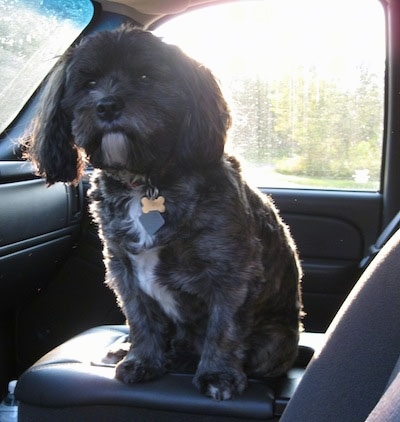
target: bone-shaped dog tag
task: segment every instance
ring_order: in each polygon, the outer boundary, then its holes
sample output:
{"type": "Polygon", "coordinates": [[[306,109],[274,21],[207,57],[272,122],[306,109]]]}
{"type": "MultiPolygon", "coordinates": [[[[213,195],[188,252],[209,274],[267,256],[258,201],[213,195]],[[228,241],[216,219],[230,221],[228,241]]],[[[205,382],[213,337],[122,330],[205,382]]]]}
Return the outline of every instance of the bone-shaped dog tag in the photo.
{"type": "Polygon", "coordinates": [[[146,213],[142,213],[139,219],[141,223],[149,235],[153,235],[154,234],[164,225],[165,221],[164,219],[158,211],[150,211],[146,213]]]}
{"type": "Polygon", "coordinates": [[[148,234],[152,235],[156,233],[165,223],[165,221],[161,214],[165,212],[165,198],[162,196],[158,196],[158,190],[153,193],[149,192],[148,195],[141,198],[142,209],[142,213],[139,219],[148,234]]]}
{"type": "Polygon", "coordinates": [[[143,213],[146,214],[153,211],[156,211],[160,213],[164,213],[165,211],[165,199],[163,196],[159,196],[156,198],[151,198],[145,197],[141,198],[142,210],[143,213]]]}

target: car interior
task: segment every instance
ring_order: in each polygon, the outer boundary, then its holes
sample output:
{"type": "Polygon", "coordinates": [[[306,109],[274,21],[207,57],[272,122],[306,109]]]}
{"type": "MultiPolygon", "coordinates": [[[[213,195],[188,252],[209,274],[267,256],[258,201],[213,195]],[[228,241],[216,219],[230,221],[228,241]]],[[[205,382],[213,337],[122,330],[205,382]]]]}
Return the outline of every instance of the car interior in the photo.
{"type": "MultiPolygon", "coordinates": [[[[351,25],[365,16],[364,4],[373,4],[382,15],[383,56],[378,141],[379,154],[372,154],[380,162],[375,185],[359,188],[311,187],[292,184],[281,186],[255,181],[261,190],[272,197],[297,244],[303,269],[302,292],[305,312],[297,362],[284,377],[249,380],[249,387],[241,396],[225,401],[217,401],[201,395],[192,384],[193,372],[169,373],[158,380],[127,386],[114,378],[115,367],[101,363],[108,349],[127,341],[128,330],[113,293],[104,284],[105,273],[101,242],[88,210],[89,177],[84,177],[77,185],[57,183],[49,187],[35,172],[35,168],[22,158],[23,152],[19,142],[27,136],[48,68],[29,91],[20,94],[22,105],[5,117],[1,113],[0,163],[0,396],[5,397],[9,380],[17,379],[16,397],[19,401],[18,420],[25,421],[189,421],[242,421],[265,420],[300,421],[400,421],[398,393],[400,386],[400,335],[397,326],[400,316],[399,256],[400,188],[400,4],[399,0],[355,0],[354,13],[349,20],[351,25]]],[[[25,4],[50,10],[60,3],[78,17],[79,25],[74,27],[67,12],[56,12],[72,29],[60,52],[51,54],[54,62],[69,47],[86,35],[107,29],[114,29],[128,22],[164,37],[163,26],[174,25],[174,19],[199,12],[238,3],[247,9],[258,3],[270,3],[274,0],[231,1],[223,0],[85,0],[74,2],[51,0],[40,2],[15,2],[23,16],[25,4]]],[[[281,3],[283,20],[292,15],[293,20],[276,22],[283,32],[299,16],[292,12],[300,3],[316,5],[312,0],[287,0],[281,3]]],[[[216,27],[199,16],[197,20],[205,32],[213,30],[226,43],[240,42],[241,30],[233,40],[224,37],[221,16],[216,27]]],[[[329,0],[337,8],[339,19],[345,19],[353,1],[329,0]]],[[[318,132],[317,137],[323,146],[319,155],[330,148],[331,137],[318,132]]],[[[4,16],[0,20],[0,59],[10,44],[1,34],[4,16]]],[[[270,49],[251,35],[259,56],[270,49]]],[[[0,108],[7,108],[9,91],[6,83],[0,108]]],[[[195,32],[187,37],[201,43],[203,35],[195,32]]],[[[346,125],[342,115],[335,126],[337,132],[346,125]]],[[[361,55],[373,47],[369,43],[365,50],[351,53],[361,55]]],[[[272,39],[274,44],[285,43],[285,39],[272,39]]],[[[286,110],[282,118],[295,118],[286,110]]],[[[27,63],[27,71],[33,73],[32,64],[27,63]]],[[[321,103],[316,117],[323,115],[321,103]]],[[[316,13],[316,23],[324,20],[316,13]]],[[[323,50],[332,47],[321,42],[323,50]]],[[[220,50],[217,55],[226,61],[220,50]]],[[[334,25],[340,31],[340,21],[334,25]]]]}

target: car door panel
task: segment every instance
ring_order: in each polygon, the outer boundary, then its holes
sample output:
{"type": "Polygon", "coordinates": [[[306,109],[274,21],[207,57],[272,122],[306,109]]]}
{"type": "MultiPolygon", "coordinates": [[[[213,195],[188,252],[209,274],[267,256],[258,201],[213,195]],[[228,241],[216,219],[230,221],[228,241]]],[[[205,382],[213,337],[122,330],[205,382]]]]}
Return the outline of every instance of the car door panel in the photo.
{"type": "Polygon", "coordinates": [[[382,200],[381,195],[375,192],[363,192],[308,190],[289,190],[269,189],[265,191],[271,195],[281,212],[283,218],[288,225],[297,244],[304,273],[302,287],[305,315],[304,323],[307,331],[325,331],[330,322],[360,274],[360,262],[370,246],[376,239],[380,231],[381,204],[382,200]]]}
{"type": "Polygon", "coordinates": [[[2,310],[13,306],[31,293],[44,285],[54,274],[59,265],[66,258],[77,234],[82,213],[82,186],[74,187],[59,183],[47,188],[43,180],[37,178],[32,174],[32,169],[27,163],[4,161],[0,163],[0,276],[0,304],[2,310]]]}

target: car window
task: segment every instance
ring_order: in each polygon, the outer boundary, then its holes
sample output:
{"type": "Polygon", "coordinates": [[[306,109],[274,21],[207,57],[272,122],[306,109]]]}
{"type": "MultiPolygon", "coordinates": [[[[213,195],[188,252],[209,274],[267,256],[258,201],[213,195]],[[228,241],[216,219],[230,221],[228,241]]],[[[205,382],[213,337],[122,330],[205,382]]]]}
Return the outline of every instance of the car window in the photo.
{"type": "Polygon", "coordinates": [[[179,45],[185,52],[211,68],[220,81],[232,109],[233,123],[228,142],[230,150],[241,158],[249,181],[261,187],[293,187],[368,190],[380,190],[384,109],[385,41],[385,21],[383,9],[378,0],[265,0],[238,2],[205,8],[181,15],[164,23],[154,31],[168,42],[179,45]]]}
{"type": "Polygon", "coordinates": [[[0,0],[0,133],[4,130],[18,113],[58,58],[82,31],[89,22],[93,14],[93,6],[89,0],[12,0],[0,0]]]}

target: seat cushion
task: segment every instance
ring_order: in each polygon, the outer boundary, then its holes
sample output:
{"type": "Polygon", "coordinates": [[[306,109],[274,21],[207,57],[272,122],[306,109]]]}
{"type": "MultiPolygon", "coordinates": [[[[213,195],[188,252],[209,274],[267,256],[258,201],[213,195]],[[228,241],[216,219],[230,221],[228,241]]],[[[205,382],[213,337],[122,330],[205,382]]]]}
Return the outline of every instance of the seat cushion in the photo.
{"type": "Polygon", "coordinates": [[[284,377],[265,380],[250,380],[248,388],[243,395],[232,400],[218,402],[202,395],[192,384],[193,374],[181,373],[169,373],[156,380],[128,386],[114,378],[115,367],[100,363],[108,350],[127,340],[128,330],[127,326],[101,326],[89,330],[75,337],[47,354],[21,376],[17,385],[16,394],[20,402],[19,419],[23,421],[105,420],[126,420],[135,416],[135,420],[180,421],[191,420],[224,421],[234,417],[244,421],[263,420],[272,420],[281,413],[301,378],[305,367],[312,355],[314,350],[322,340],[321,335],[308,334],[303,336],[297,365],[284,377]],[[305,342],[313,345],[308,347],[305,342]]]}

